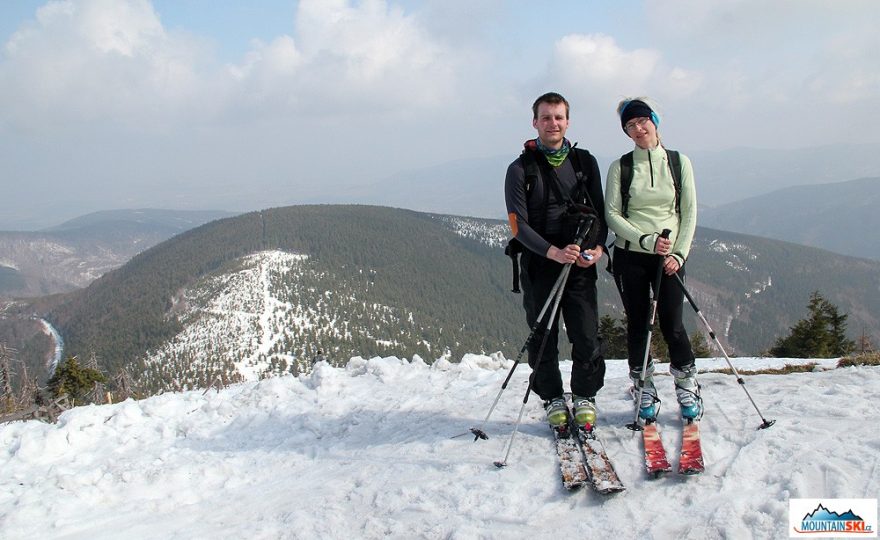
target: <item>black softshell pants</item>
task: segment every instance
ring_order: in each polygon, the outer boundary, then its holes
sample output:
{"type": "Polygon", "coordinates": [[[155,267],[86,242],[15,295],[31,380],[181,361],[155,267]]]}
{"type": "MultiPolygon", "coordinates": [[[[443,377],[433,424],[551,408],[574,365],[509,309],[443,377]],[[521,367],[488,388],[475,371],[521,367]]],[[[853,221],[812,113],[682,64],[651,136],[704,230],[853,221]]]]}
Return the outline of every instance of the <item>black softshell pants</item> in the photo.
{"type": "MultiPolygon", "coordinates": [[[[569,340],[572,344],[572,369],[570,387],[573,394],[585,397],[594,397],[604,383],[605,363],[598,335],[597,291],[596,284],[597,276],[595,266],[585,269],[573,265],[570,272],[553,326],[549,329],[541,363],[536,362],[546,323],[552,310],[552,303],[548,308],[543,321],[528,347],[529,363],[533,370],[533,389],[543,401],[562,396],[564,392],[558,357],[558,333],[560,314],[563,319],[569,340]]],[[[563,267],[558,263],[526,251],[522,257],[522,279],[523,303],[529,328],[533,327],[563,267]]]]}
{"type": "MultiPolygon", "coordinates": [[[[627,341],[629,366],[631,370],[641,370],[643,364],[648,331],[647,327],[651,314],[651,291],[661,259],[658,255],[635,252],[616,247],[614,251],[613,266],[614,277],[619,290],[627,317],[627,341]]],[[[669,350],[671,365],[679,369],[688,368],[694,364],[694,357],[688,335],[682,322],[684,296],[683,292],[673,276],[668,276],[664,273],[661,283],[658,296],[657,314],[661,331],[669,350]]],[[[684,280],[685,270],[682,266],[677,273],[684,280]]]]}

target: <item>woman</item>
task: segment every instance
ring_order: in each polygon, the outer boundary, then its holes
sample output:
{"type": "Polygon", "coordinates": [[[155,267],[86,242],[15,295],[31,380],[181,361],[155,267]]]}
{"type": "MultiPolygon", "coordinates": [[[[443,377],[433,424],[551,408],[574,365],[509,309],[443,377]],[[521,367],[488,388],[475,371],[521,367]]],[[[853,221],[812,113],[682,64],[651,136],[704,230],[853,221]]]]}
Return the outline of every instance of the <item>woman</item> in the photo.
{"type": "MultiPolygon", "coordinates": [[[[661,121],[650,98],[640,97],[622,100],[617,109],[623,130],[635,143],[634,150],[613,163],[608,172],[605,198],[607,224],[616,235],[613,263],[614,275],[627,316],[627,340],[630,375],[637,387],[641,378],[648,335],[648,323],[650,319],[650,292],[661,264],[665,275],[660,282],[657,307],[661,332],[668,346],[676,393],[683,417],[690,419],[700,418],[702,411],[694,357],[688,336],[682,322],[683,292],[672,275],[676,273],[684,279],[684,265],[690,250],[696,223],[696,199],[692,167],[688,157],[663,148],[657,129],[661,121]],[[668,238],[661,237],[661,230],[671,230],[668,238]]],[[[659,412],[659,401],[653,379],[653,361],[649,358],[638,416],[651,422],[659,412]]]]}

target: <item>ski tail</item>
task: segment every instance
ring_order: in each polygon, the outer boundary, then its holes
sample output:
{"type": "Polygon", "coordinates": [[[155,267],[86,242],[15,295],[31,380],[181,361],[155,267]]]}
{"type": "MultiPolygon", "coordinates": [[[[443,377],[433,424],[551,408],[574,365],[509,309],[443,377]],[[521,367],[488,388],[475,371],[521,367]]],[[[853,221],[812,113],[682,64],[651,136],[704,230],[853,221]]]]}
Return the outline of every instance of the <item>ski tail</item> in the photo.
{"type": "Polygon", "coordinates": [[[678,473],[684,475],[695,475],[704,472],[704,464],[701,445],[699,426],[699,422],[687,419],[683,419],[684,423],[682,433],[681,448],[679,462],[678,473]]]}
{"type": "Polygon", "coordinates": [[[642,432],[645,464],[647,473],[656,478],[672,470],[671,466],[667,458],[667,455],[661,439],[660,432],[656,422],[650,422],[645,425],[642,432]]]}
{"type": "Polygon", "coordinates": [[[587,471],[591,485],[598,492],[604,494],[611,494],[624,491],[625,487],[618,475],[607,453],[604,445],[596,432],[596,428],[587,429],[576,425],[576,431],[584,456],[587,471]]]}

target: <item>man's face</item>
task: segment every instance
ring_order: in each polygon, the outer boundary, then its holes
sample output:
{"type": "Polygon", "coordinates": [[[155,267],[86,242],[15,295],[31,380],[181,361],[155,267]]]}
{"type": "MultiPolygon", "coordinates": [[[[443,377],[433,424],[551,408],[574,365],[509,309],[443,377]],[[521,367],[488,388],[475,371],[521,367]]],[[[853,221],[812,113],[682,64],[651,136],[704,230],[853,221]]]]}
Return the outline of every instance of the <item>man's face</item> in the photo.
{"type": "Polygon", "coordinates": [[[555,149],[561,147],[569,123],[566,112],[566,107],[564,103],[553,104],[543,102],[538,105],[538,113],[537,118],[533,120],[533,126],[537,131],[541,142],[547,147],[555,149]]]}

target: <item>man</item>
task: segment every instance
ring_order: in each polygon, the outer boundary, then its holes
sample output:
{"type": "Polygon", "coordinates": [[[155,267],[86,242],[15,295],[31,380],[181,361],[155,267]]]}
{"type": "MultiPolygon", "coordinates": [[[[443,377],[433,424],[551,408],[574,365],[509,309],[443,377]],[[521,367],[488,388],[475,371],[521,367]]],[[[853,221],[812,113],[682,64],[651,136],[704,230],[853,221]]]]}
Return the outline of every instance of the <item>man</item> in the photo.
{"type": "MultiPolygon", "coordinates": [[[[524,247],[521,258],[523,302],[529,327],[533,328],[564,265],[573,264],[561,298],[560,309],[572,347],[573,364],[570,385],[573,396],[576,423],[589,429],[596,421],[595,395],[604,384],[605,364],[598,335],[597,278],[596,264],[603,258],[607,229],[605,219],[603,191],[597,161],[588,151],[574,148],[565,137],[569,124],[569,103],[558,93],[546,93],[533,103],[533,126],[537,132],[537,138],[526,141],[523,154],[508,167],[505,182],[505,197],[510,225],[514,236],[524,247]],[[590,206],[595,212],[596,238],[585,246],[573,245],[574,235],[566,224],[567,209],[574,204],[590,206]]],[[[558,358],[558,333],[559,319],[558,315],[547,335],[542,359],[537,358],[543,336],[537,334],[528,345],[529,363],[532,368],[532,388],[544,402],[547,418],[552,427],[564,430],[568,424],[568,410],[563,397],[563,387],[558,358]]]]}

